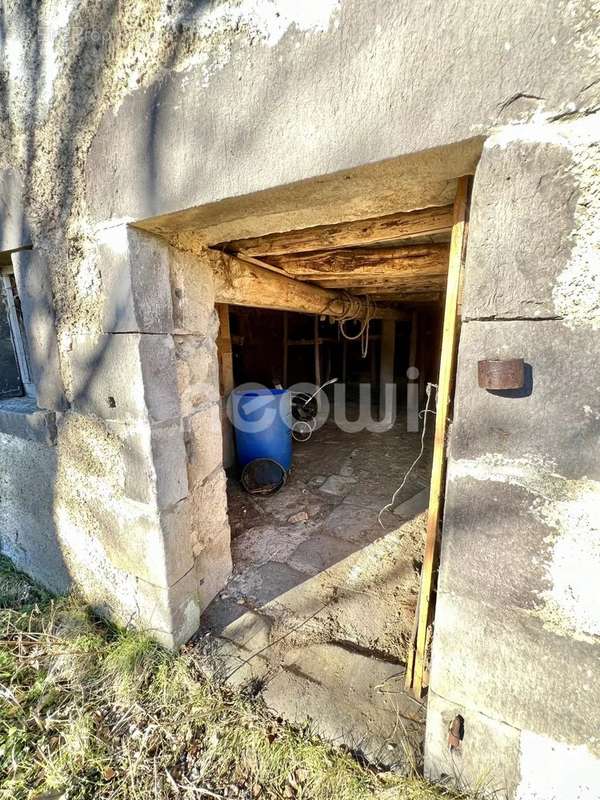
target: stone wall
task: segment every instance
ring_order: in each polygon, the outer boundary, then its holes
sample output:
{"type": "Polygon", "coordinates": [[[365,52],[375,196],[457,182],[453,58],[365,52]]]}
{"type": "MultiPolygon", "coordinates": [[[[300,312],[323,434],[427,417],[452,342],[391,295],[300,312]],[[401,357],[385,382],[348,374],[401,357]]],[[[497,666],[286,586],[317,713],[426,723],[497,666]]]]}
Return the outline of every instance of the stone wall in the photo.
{"type": "Polygon", "coordinates": [[[122,624],[133,624],[148,630],[167,646],[179,645],[197,630],[201,612],[228,577],[231,563],[222,454],[216,340],[217,322],[209,268],[193,271],[198,260],[179,253],[157,238],[122,225],[102,234],[98,247],[103,290],[102,331],[81,329],[71,337],[60,367],[55,356],[56,335],[46,287],[40,286],[39,277],[47,274],[41,254],[34,250],[13,255],[32,351],[37,401],[21,398],[0,402],[0,423],[3,433],[2,549],[20,566],[57,592],[74,585],[94,606],[122,624]]]}
{"type": "Polygon", "coordinates": [[[436,611],[427,736],[428,771],[431,776],[454,775],[465,785],[482,784],[513,797],[595,797],[600,783],[600,705],[600,610],[595,589],[600,575],[600,528],[599,391],[595,361],[600,333],[600,189],[593,164],[598,164],[597,120],[593,115],[555,125],[533,125],[489,137],[474,182],[454,415],[452,424],[438,601],[436,611]],[[488,392],[477,387],[477,363],[480,358],[525,358],[527,383],[523,391],[488,392]],[[464,717],[464,739],[458,751],[448,752],[447,728],[457,713],[464,717]]]}
{"type": "Polygon", "coordinates": [[[228,577],[231,566],[219,416],[219,393],[215,343],[217,326],[209,269],[190,280],[191,261],[154,237],[124,226],[105,232],[99,249],[104,294],[103,333],[81,333],[72,338],[68,364],[70,408],[59,437],[56,509],[59,540],[78,583],[95,604],[107,604],[116,617],[152,629],[166,644],[181,644],[198,628],[200,613],[228,577]]]}

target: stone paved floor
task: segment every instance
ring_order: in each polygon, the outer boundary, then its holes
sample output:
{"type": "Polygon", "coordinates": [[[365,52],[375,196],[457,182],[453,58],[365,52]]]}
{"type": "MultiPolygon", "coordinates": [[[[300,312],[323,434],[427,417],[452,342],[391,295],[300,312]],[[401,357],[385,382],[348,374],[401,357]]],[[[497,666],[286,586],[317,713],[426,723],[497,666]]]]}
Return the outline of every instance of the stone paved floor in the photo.
{"type": "Polygon", "coordinates": [[[233,541],[234,573],[225,589],[205,612],[200,642],[210,656],[213,668],[235,685],[251,683],[261,688],[266,702],[282,716],[299,722],[309,716],[323,735],[361,749],[369,757],[388,763],[404,762],[406,741],[419,752],[423,733],[424,709],[403,691],[405,650],[414,618],[423,541],[428,478],[431,466],[431,442],[428,438],[425,454],[410,476],[396,504],[396,513],[385,512],[383,528],[376,518],[381,507],[389,501],[420,448],[420,434],[404,432],[402,424],[385,433],[344,433],[329,423],[305,443],[294,443],[294,465],[287,485],[275,495],[261,497],[246,495],[237,480],[229,480],[229,512],[233,541]]]}

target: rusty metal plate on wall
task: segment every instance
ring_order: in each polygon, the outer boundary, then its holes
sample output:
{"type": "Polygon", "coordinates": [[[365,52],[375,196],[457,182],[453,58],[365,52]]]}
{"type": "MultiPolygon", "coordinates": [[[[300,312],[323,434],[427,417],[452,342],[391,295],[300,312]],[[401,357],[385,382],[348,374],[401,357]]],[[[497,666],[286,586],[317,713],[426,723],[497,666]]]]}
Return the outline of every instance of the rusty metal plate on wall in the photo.
{"type": "Polygon", "coordinates": [[[525,378],[524,359],[507,359],[499,360],[487,359],[478,361],[478,383],[480,388],[491,390],[496,390],[519,389],[523,387],[525,378]]]}

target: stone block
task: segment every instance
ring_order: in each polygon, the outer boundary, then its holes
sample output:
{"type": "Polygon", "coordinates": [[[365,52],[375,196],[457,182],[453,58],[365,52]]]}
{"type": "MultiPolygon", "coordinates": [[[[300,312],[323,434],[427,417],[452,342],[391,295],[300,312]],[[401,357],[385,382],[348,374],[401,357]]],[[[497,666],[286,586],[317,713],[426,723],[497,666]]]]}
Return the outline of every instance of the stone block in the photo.
{"type": "Polygon", "coordinates": [[[126,332],[172,333],[173,321],[169,266],[169,246],[158,237],[125,225],[102,229],[99,236],[99,250],[98,255],[104,295],[103,320],[103,332],[126,332]]]}
{"type": "Polygon", "coordinates": [[[344,496],[353,491],[354,488],[358,481],[354,477],[335,475],[330,475],[320,487],[320,491],[335,496],[344,496]]]}
{"type": "Polygon", "coordinates": [[[138,581],[136,588],[136,599],[137,617],[135,621],[136,626],[143,629],[169,649],[175,649],[186,642],[198,629],[201,609],[199,588],[194,570],[191,570],[174,584],[166,588],[155,586],[144,581],[138,581]]]}
{"type": "MultiPolygon", "coordinates": [[[[152,518],[123,521],[120,530],[110,519],[111,527],[104,530],[105,516],[98,515],[95,529],[80,524],[79,517],[69,513],[67,508],[62,505],[56,510],[61,547],[70,572],[75,578],[79,591],[98,612],[123,625],[132,625],[149,633],[167,647],[176,647],[188,639],[197,629],[200,611],[200,594],[199,583],[193,567],[173,581],[173,574],[167,574],[162,532],[157,521],[152,518]]],[[[123,517],[128,513],[127,506],[123,506],[123,517]]]]}
{"type": "MultiPolygon", "coordinates": [[[[235,35],[226,7],[214,19],[220,37],[211,50],[219,73],[206,79],[206,65],[185,58],[127,93],[119,107],[108,107],[101,117],[85,163],[86,202],[93,221],[129,215],[140,220],[180,211],[182,227],[201,229],[222,220],[211,241],[228,241],[233,226],[252,237],[261,230],[282,230],[319,224],[309,212],[314,208],[329,223],[336,212],[343,219],[363,219],[405,208],[433,205],[452,196],[454,176],[470,173],[478,158],[481,139],[497,126],[552,117],[593,108],[597,101],[593,8],[586,2],[574,4],[572,13],[564,14],[560,6],[550,5],[542,25],[538,7],[507,0],[495,25],[483,25],[475,7],[465,7],[458,19],[453,6],[410,7],[410,14],[399,3],[373,5],[368,20],[353,11],[342,18],[338,4],[318,4],[309,12],[266,10],[264,15],[243,15],[257,30],[262,46],[224,63],[217,61],[220,45],[235,35]],[[439,31],[447,31],[455,44],[451,88],[438,78],[446,53],[439,31]],[[248,121],[263,107],[269,107],[269,129],[248,135],[248,121]],[[310,148],[306,148],[307,120],[321,120],[310,148]],[[457,75],[462,75],[461,102],[456,103],[457,75]],[[408,92],[408,80],[418,74],[417,91],[408,92]],[[291,49],[285,37],[299,36],[291,49]],[[265,82],[261,87],[252,79],[259,74],[265,82]],[[335,179],[350,186],[343,193],[335,179]]],[[[178,224],[172,217],[159,220],[165,228],[178,224]]],[[[250,31],[239,39],[243,47],[253,35],[250,31]]]]}
{"type": "Polygon", "coordinates": [[[215,597],[224,587],[232,571],[232,563],[229,530],[223,530],[221,536],[212,540],[200,551],[195,560],[194,570],[198,585],[200,611],[203,611],[215,597]]]}
{"type": "Polygon", "coordinates": [[[0,432],[20,438],[26,439],[50,446],[56,444],[56,416],[54,412],[38,409],[34,398],[20,397],[0,401],[0,432]]]}
{"type": "Polygon", "coordinates": [[[308,539],[302,542],[288,558],[287,563],[295,570],[313,575],[334,566],[343,560],[356,550],[356,545],[345,540],[323,534],[316,533],[308,539]]]}
{"type": "Polygon", "coordinates": [[[151,440],[152,454],[156,479],[156,491],[158,507],[162,509],[175,503],[188,495],[188,485],[186,455],[184,440],[184,433],[180,420],[151,425],[151,440]]]}
{"type": "Polygon", "coordinates": [[[223,451],[220,409],[218,402],[197,411],[183,420],[185,443],[187,454],[187,464],[189,484],[194,486],[202,482],[222,464],[223,451]]]}
{"type": "Polygon", "coordinates": [[[272,620],[266,616],[247,609],[229,599],[218,597],[204,610],[201,619],[201,628],[202,638],[198,641],[208,663],[203,661],[202,665],[215,680],[226,680],[232,688],[239,689],[251,682],[263,679],[270,669],[266,649],[271,641],[272,620]]]}
{"type": "Polygon", "coordinates": [[[186,252],[170,248],[170,263],[173,304],[173,314],[175,331],[180,333],[199,334],[207,337],[211,342],[216,339],[218,328],[218,318],[214,307],[215,299],[212,268],[208,260],[190,252],[186,252]]]}
{"type": "MultiPolygon", "coordinates": [[[[160,586],[169,585],[194,564],[192,558],[179,569],[170,559],[159,513],[150,424],[143,421],[135,426],[69,413],[61,420],[56,474],[53,480],[53,503],[58,533],[64,548],[69,550],[77,565],[88,559],[91,566],[95,566],[99,577],[110,563],[120,570],[160,586]]],[[[181,464],[180,474],[185,478],[185,463],[181,464]]]]}
{"type": "Polygon", "coordinates": [[[321,513],[329,509],[328,500],[311,491],[299,480],[294,480],[287,484],[284,491],[269,495],[253,497],[253,504],[264,515],[271,515],[279,522],[284,524],[288,522],[290,518],[305,511],[310,519],[318,518],[321,513]]]}
{"type": "Polygon", "coordinates": [[[464,319],[501,318],[508,319],[553,317],[557,315],[553,295],[553,289],[560,274],[567,266],[573,241],[571,236],[577,200],[577,183],[573,173],[571,152],[565,143],[515,138],[507,142],[500,133],[487,139],[476,173],[473,190],[465,273],[463,312],[464,319]]]}
{"type": "Polygon", "coordinates": [[[160,510],[172,505],[188,495],[186,458],[182,426],[179,420],[151,424],[146,421],[119,422],[106,420],[106,427],[121,443],[124,482],[123,490],[126,497],[142,503],[155,503],[160,510]]]}
{"type": "Polygon", "coordinates": [[[181,502],[187,506],[195,553],[199,554],[209,542],[229,536],[229,525],[227,511],[226,478],[222,468],[217,468],[203,483],[190,486],[189,497],[181,502]]]}
{"type": "Polygon", "coordinates": [[[284,662],[284,667],[266,686],[263,696],[267,706],[277,714],[294,723],[301,724],[310,721],[315,732],[329,739],[361,751],[373,761],[396,765],[397,769],[408,768],[412,749],[418,763],[424,713],[413,699],[404,693],[404,669],[399,665],[353,651],[335,644],[313,644],[289,650],[284,662]]]}
{"type": "Polygon", "coordinates": [[[0,551],[12,559],[16,566],[52,591],[63,594],[71,587],[71,579],[57,534],[54,513],[54,491],[57,469],[57,449],[29,439],[0,433],[0,551]]]}
{"type": "Polygon", "coordinates": [[[31,246],[31,233],[23,199],[23,185],[18,172],[10,167],[0,168],[0,196],[3,200],[0,204],[0,251],[9,251],[31,246]]]}
{"type": "Polygon", "coordinates": [[[84,414],[92,414],[105,419],[147,419],[147,413],[139,349],[140,336],[136,334],[89,335],[81,334],[73,338],[70,354],[70,367],[72,383],[72,405],[75,410],[84,414]]]}
{"type": "Polygon", "coordinates": [[[253,654],[245,655],[244,650],[230,641],[219,637],[215,637],[202,643],[202,651],[206,658],[202,663],[202,667],[212,680],[224,682],[234,691],[242,691],[250,685],[262,684],[272,668],[269,663],[263,656],[253,654]]]}
{"type": "Polygon", "coordinates": [[[180,577],[184,572],[193,571],[196,577],[196,590],[199,604],[203,610],[224,585],[232,570],[230,535],[227,513],[224,474],[218,469],[213,475],[186,498],[163,511],[160,516],[161,527],[164,537],[162,541],[164,567],[167,580],[172,580],[174,576],[180,577]]]}
{"type": "Polygon", "coordinates": [[[185,499],[160,512],[160,522],[162,533],[163,556],[165,567],[165,576],[167,585],[173,584],[185,574],[194,568],[195,560],[193,531],[190,524],[189,505],[185,499]]]}
{"type": "Polygon", "coordinates": [[[411,519],[428,509],[430,489],[426,488],[417,493],[407,500],[399,504],[394,510],[394,514],[403,518],[404,519],[411,519]]]}
{"type": "Polygon", "coordinates": [[[523,731],[521,735],[520,781],[517,793],[518,800],[589,800],[596,800],[600,783],[600,759],[590,752],[585,742],[581,746],[572,747],[546,736],[540,736],[529,731],[523,731]]]}
{"type": "Polygon", "coordinates": [[[263,648],[269,644],[272,625],[272,620],[267,616],[250,609],[226,597],[224,592],[222,597],[216,598],[205,610],[202,616],[201,627],[202,632],[209,632],[222,639],[233,643],[245,650],[247,656],[263,648]]]}
{"type": "Polygon", "coordinates": [[[326,604],[328,596],[332,593],[319,584],[315,589],[313,584],[306,586],[307,575],[285,564],[270,562],[247,568],[243,573],[235,574],[227,588],[227,593],[243,601],[249,600],[255,607],[267,610],[269,616],[290,616],[296,613],[306,618],[326,604]],[[302,591],[295,591],[298,587],[302,587],[302,591]]]}
{"type": "Polygon", "coordinates": [[[85,492],[68,496],[62,492],[56,503],[57,525],[58,535],[68,563],[74,566],[72,570],[74,577],[80,585],[83,579],[77,570],[81,568],[81,563],[85,562],[94,575],[93,583],[102,586],[112,569],[163,587],[169,585],[168,565],[166,561],[163,534],[156,509],[149,505],[144,505],[122,498],[113,498],[108,502],[98,503],[97,498],[92,498],[85,492]]]}
{"type": "Polygon", "coordinates": [[[384,534],[384,530],[377,524],[377,518],[378,508],[353,506],[346,501],[336,507],[327,517],[324,523],[323,532],[329,535],[338,537],[357,544],[366,544],[378,538],[384,534]]]}
{"type": "Polygon", "coordinates": [[[224,585],[231,571],[231,560],[228,540],[210,543],[196,560],[193,567],[174,583],[167,587],[158,587],[143,581],[138,581],[138,604],[141,621],[145,621],[145,628],[167,647],[175,648],[187,641],[198,629],[200,622],[200,614],[209,604],[224,585]]]}
{"type": "Polygon", "coordinates": [[[544,593],[550,590],[553,530],[531,511],[540,497],[520,486],[496,481],[491,471],[487,481],[484,472],[480,481],[470,477],[453,477],[451,471],[446,486],[446,500],[439,580],[439,590],[502,606],[534,610],[543,606],[544,593]]]}
{"type": "Polygon", "coordinates": [[[596,700],[600,692],[600,648],[595,640],[583,640],[553,632],[531,613],[505,608],[497,608],[456,595],[438,592],[433,642],[430,686],[431,690],[451,703],[477,710],[481,714],[516,728],[529,730],[576,746],[585,743],[596,756],[600,756],[597,732],[600,722],[600,708],[596,700]]]}
{"type": "Polygon", "coordinates": [[[427,717],[425,747],[425,774],[428,779],[467,792],[475,790],[484,797],[513,798],[520,778],[519,764],[520,754],[520,731],[502,722],[485,716],[472,709],[449,702],[430,690],[427,699],[427,717]],[[450,749],[448,741],[449,728],[457,715],[462,716],[464,737],[458,748],[450,749]]]}
{"type": "Polygon", "coordinates": [[[287,563],[290,557],[301,543],[305,541],[318,531],[318,525],[284,525],[277,523],[268,525],[241,526],[241,531],[232,539],[232,545],[234,560],[239,571],[243,568],[248,566],[252,567],[267,562],[287,563]]]}
{"type": "Polygon", "coordinates": [[[187,416],[208,403],[213,403],[219,401],[219,379],[217,353],[215,344],[204,336],[174,336],[176,357],[177,385],[180,399],[181,411],[182,416],[187,416]]]}
{"type": "Polygon", "coordinates": [[[140,361],[143,376],[146,402],[150,419],[156,421],[163,421],[180,415],[180,403],[176,380],[175,346],[171,336],[147,335],[141,335],[139,342],[140,361]]]}
{"type": "Polygon", "coordinates": [[[153,421],[161,421],[177,417],[179,410],[176,381],[174,346],[171,336],[141,334],[77,335],[73,337],[70,359],[70,367],[72,382],[72,401],[74,409],[85,414],[93,414],[104,419],[121,420],[149,418],[153,421]]]}
{"type": "Polygon", "coordinates": [[[489,453],[511,458],[533,457],[545,462],[553,462],[555,471],[568,478],[600,478],[600,461],[597,456],[597,444],[600,439],[600,408],[595,371],[589,368],[595,359],[598,347],[598,333],[586,327],[571,328],[556,320],[534,321],[468,322],[462,326],[460,338],[454,416],[451,432],[450,449],[452,459],[474,459],[489,453]],[[523,390],[501,392],[479,389],[477,382],[477,362],[483,358],[524,358],[526,365],[526,384],[523,390]]]}
{"type": "Polygon", "coordinates": [[[231,621],[218,631],[219,636],[235,643],[242,649],[246,651],[246,657],[262,650],[269,645],[271,638],[272,621],[266,616],[242,608],[242,615],[231,621]]]}
{"type": "MultiPolygon", "coordinates": [[[[202,615],[200,634],[214,633],[216,636],[220,636],[223,630],[231,624],[233,624],[248,612],[252,614],[257,612],[249,612],[246,607],[230,598],[226,591],[217,597],[205,610],[202,615]]],[[[239,641],[236,637],[235,641],[239,641]]]]}
{"type": "Polygon", "coordinates": [[[36,388],[36,401],[39,408],[60,411],[64,410],[68,405],[65,398],[56,331],[54,308],[47,255],[40,250],[30,250],[12,254],[12,258],[22,311],[26,337],[26,343],[33,380],[36,388]]]}

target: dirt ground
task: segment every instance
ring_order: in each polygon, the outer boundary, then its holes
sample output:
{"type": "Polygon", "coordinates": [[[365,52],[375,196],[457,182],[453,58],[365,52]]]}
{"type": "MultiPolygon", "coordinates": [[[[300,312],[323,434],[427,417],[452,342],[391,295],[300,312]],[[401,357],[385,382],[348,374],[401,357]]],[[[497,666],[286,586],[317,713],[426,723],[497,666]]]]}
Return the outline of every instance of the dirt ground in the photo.
{"type": "Polygon", "coordinates": [[[353,742],[377,760],[393,761],[406,737],[419,749],[425,712],[403,689],[406,646],[413,626],[423,548],[432,443],[427,439],[424,456],[414,468],[397,500],[394,513],[386,511],[379,525],[378,512],[389,501],[420,449],[420,434],[406,433],[402,424],[385,433],[345,433],[329,422],[307,442],[294,444],[294,464],[287,484],[273,496],[252,496],[245,493],[236,477],[229,480],[229,514],[232,531],[234,570],[230,583],[204,614],[204,646],[220,652],[223,675],[236,684],[255,680],[268,704],[284,717],[298,722],[307,716],[317,721],[319,731],[330,738],[353,742]]]}

